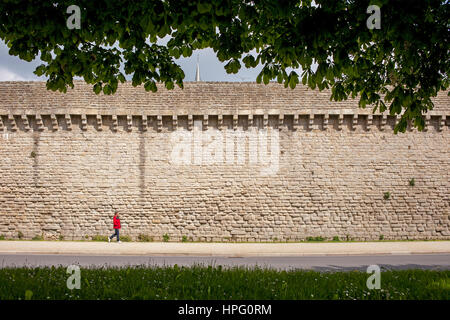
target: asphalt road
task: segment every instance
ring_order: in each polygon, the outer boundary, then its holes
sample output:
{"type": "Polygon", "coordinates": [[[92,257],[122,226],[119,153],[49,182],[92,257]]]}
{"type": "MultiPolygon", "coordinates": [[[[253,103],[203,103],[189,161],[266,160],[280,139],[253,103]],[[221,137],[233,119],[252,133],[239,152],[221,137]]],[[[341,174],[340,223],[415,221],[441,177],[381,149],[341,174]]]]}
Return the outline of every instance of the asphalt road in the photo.
{"type": "Polygon", "coordinates": [[[273,268],[286,270],[293,269],[310,269],[320,271],[337,271],[366,270],[368,265],[378,265],[382,269],[417,269],[440,270],[450,270],[450,254],[420,254],[386,255],[316,256],[284,257],[246,257],[200,256],[196,257],[192,256],[116,256],[85,255],[81,256],[56,254],[52,255],[32,254],[0,254],[0,268],[6,267],[66,266],[73,264],[84,267],[92,267],[113,266],[117,267],[142,265],[149,266],[171,266],[175,264],[179,266],[208,265],[230,267],[236,266],[273,268]]]}

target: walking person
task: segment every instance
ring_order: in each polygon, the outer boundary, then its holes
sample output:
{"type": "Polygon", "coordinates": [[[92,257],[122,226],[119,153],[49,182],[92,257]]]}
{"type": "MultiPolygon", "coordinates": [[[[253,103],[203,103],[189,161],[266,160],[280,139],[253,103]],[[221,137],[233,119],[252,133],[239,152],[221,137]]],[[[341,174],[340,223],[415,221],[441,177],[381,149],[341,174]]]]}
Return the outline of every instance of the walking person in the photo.
{"type": "Polygon", "coordinates": [[[121,243],[119,236],[119,231],[121,227],[119,213],[116,211],[113,218],[113,222],[114,234],[113,234],[109,237],[108,238],[108,242],[111,242],[111,239],[116,236],[117,236],[117,242],[120,243],[121,243]]]}

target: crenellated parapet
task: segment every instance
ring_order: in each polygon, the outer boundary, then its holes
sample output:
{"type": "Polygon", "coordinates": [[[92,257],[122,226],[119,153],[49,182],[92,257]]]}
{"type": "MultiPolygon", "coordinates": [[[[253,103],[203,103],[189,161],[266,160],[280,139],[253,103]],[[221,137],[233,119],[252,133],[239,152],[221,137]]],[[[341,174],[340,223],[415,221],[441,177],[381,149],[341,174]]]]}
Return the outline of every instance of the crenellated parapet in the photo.
{"type": "MultiPolygon", "coordinates": [[[[115,132],[120,131],[131,132],[135,131],[142,132],[152,131],[161,132],[168,130],[176,130],[180,128],[190,131],[194,126],[194,121],[199,121],[203,130],[214,129],[247,130],[252,127],[262,129],[270,127],[282,130],[327,131],[348,131],[369,132],[373,130],[384,131],[392,130],[398,121],[398,117],[385,114],[371,114],[363,112],[343,112],[339,110],[313,110],[306,112],[291,113],[283,110],[266,112],[214,113],[205,114],[193,113],[179,113],[147,114],[144,108],[134,113],[123,113],[115,111],[109,112],[102,111],[98,113],[88,112],[78,112],[52,110],[35,113],[31,110],[26,113],[0,111],[0,131],[56,131],[60,130],[67,131],[78,129],[82,131],[93,130],[99,131],[109,130],[115,132]]],[[[424,116],[425,127],[424,131],[442,132],[450,124],[450,114],[443,112],[431,112],[424,116]]]]}

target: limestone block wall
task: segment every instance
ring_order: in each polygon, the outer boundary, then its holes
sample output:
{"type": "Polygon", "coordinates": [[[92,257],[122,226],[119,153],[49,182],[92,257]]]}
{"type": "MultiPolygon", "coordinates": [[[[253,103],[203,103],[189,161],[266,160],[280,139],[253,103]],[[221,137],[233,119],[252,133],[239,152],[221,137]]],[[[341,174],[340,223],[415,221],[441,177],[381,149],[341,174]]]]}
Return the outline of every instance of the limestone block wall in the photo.
{"type": "Polygon", "coordinates": [[[95,96],[89,87],[79,83],[65,95],[46,91],[44,83],[0,82],[0,235],[15,239],[19,231],[28,239],[40,234],[47,238],[79,239],[112,233],[112,214],[117,210],[122,214],[122,233],[136,239],[141,234],[160,240],[165,233],[174,241],[185,236],[197,241],[253,241],[298,240],[315,237],[368,240],[387,239],[450,239],[450,233],[450,146],[450,115],[447,95],[440,95],[435,101],[436,107],[425,116],[427,128],[423,133],[411,128],[406,134],[393,134],[393,127],[398,118],[385,114],[372,114],[370,110],[358,109],[353,101],[338,104],[330,102],[327,96],[300,88],[292,90],[273,84],[266,87],[254,84],[224,83],[187,83],[184,91],[166,92],[161,87],[156,96],[126,84],[114,97],[95,96]]]}

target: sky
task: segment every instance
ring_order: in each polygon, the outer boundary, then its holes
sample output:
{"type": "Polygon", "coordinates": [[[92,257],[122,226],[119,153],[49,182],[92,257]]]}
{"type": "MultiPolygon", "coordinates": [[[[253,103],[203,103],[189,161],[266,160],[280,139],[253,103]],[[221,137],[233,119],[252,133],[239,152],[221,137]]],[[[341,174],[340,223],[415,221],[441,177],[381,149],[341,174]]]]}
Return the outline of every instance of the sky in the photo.
{"type": "MultiPolygon", "coordinates": [[[[194,51],[191,57],[186,58],[182,57],[176,61],[182,68],[185,73],[185,77],[184,81],[194,81],[197,61],[197,55],[199,59],[201,81],[256,81],[256,77],[262,69],[261,65],[251,69],[247,69],[243,66],[237,74],[227,74],[224,68],[225,63],[220,62],[212,49],[204,49],[194,51]]],[[[43,63],[37,58],[31,62],[27,62],[16,57],[8,54],[9,49],[4,42],[0,40],[0,81],[46,81],[45,77],[38,77],[33,72],[38,65],[43,63]]]]}

